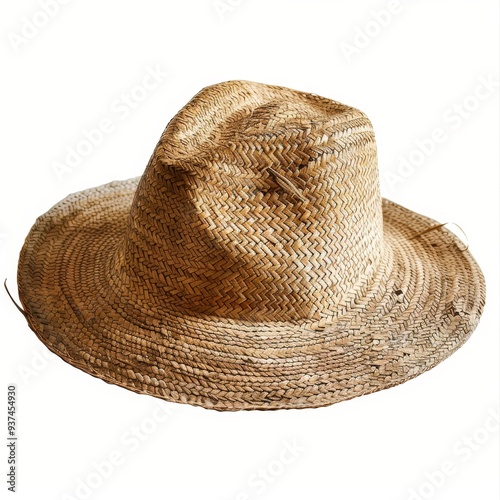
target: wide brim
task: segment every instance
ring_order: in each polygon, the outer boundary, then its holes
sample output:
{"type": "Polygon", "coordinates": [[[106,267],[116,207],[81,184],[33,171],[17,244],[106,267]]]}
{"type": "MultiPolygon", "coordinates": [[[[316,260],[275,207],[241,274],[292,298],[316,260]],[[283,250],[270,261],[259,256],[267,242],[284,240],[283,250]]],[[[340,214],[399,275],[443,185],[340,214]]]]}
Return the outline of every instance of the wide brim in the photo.
{"type": "Polygon", "coordinates": [[[146,296],[134,296],[119,279],[114,255],[123,238],[130,209],[139,178],[109,184],[70,195],[37,219],[26,240],[20,255],[18,274],[19,295],[30,327],[48,348],[70,364],[109,383],[168,400],[222,410],[300,408],[321,407],[400,384],[428,370],[449,356],[467,340],[479,321],[485,298],[485,284],[481,270],[470,253],[455,235],[443,227],[431,230],[437,222],[383,199],[384,235],[384,253],[378,270],[362,296],[353,296],[350,304],[327,322],[251,322],[161,309],[146,296]]]}

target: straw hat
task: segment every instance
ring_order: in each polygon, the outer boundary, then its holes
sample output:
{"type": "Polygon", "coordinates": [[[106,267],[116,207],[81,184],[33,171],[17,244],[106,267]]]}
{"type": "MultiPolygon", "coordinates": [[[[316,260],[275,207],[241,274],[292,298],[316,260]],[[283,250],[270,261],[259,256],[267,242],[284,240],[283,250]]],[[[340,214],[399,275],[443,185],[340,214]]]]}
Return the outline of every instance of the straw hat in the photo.
{"type": "Polygon", "coordinates": [[[484,304],[485,284],[479,266],[457,237],[436,222],[380,197],[375,140],[371,123],[361,111],[325,98],[281,87],[233,80],[203,89],[169,122],[141,178],[114,182],[68,196],[35,221],[21,252],[18,271],[19,293],[29,325],[46,346],[70,364],[94,376],[139,393],[219,410],[266,409],[320,407],[400,384],[435,366],[461,346],[477,325],[484,304]]]}

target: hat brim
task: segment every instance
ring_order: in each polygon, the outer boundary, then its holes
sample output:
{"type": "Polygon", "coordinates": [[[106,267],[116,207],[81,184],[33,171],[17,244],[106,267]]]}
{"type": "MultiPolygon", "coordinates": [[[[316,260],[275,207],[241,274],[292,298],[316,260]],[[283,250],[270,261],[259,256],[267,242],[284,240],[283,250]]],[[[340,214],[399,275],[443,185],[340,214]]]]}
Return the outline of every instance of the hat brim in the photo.
{"type": "Polygon", "coordinates": [[[428,370],[449,356],[467,340],[479,321],[485,298],[485,283],[480,268],[458,238],[444,227],[429,231],[437,222],[383,199],[384,233],[384,255],[378,272],[361,297],[354,297],[348,307],[327,323],[253,322],[161,310],[145,297],[134,296],[113,272],[115,250],[124,234],[130,208],[139,178],[109,184],[70,195],[37,219],[26,240],[20,256],[18,272],[19,295],[30,327],[48,348],[70,364],[98,378],[139,393],[219,410],[307,408],[324,406],[400,384],[428,370]]]}

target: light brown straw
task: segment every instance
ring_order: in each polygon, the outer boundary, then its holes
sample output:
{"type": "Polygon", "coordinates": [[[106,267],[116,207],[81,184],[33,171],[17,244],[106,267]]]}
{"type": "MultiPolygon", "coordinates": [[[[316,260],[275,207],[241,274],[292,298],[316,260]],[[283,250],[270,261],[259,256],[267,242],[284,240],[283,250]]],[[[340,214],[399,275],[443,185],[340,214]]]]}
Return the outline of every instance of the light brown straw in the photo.
{"type": "Polygon", "coordinates": [[[4,287],[9,297],[13,303],[16,308],[20,311],[22,315],[26,317],[26,313],[22,308],[15,300],[11,294],[7,286],[7,279],[5,279],[4,282],[4,287]]]}
{"type": "MultiPolygon", "coordinates": [[[[446,227],[448,225],[453,225],[460,229],[460,230],[466,238],[467,242],[463,248],[462,247],[462,251],[466,251],[469,247],[469,242],[466,234],[461,227],[457,224],[453,222],[445,222],[447,223],[443,223],[437,224],[429,228],[427,228],[412,236],[410,239],[418,238],[422,235],[438,229],[446,227]]],[[[458,242],[459,240],[462,244],[464,242],[460,240],[459,239],[458,237],[456,242],[455,240],[455,245],[460,246],[458,242]]]]}
{"type": "Polygon", "coordinates": [[[484,277],[471,254],[452,245],[457,238],[448,230],[431,231],[436,222],[380,197],[375,139],[371,123],[361,111],[318,96],[275,86],[235,81],[204,88],[170,121],[153,153],[142,178],[115,182],[68,196],[36,221],[21,252],[18,276],[19,294],[31,328],[50,349],[73,365],[97,377],[140,393],[221,410],[299,408],[323,406],[399,384],[437,365],[465,342],[478,322],[485,301],[484,277]]]}

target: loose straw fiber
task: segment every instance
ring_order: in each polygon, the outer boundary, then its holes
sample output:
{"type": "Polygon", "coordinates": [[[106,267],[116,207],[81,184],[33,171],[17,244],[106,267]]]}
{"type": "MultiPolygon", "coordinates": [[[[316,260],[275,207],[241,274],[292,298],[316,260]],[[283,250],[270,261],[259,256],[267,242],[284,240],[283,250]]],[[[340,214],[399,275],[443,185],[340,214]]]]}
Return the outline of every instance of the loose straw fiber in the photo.
{"type": "Polygon", "coordinates": [[[322,97],[275,86],[233,80],[203,89],[169,122],[141,178],[115,182],[70,195],[36,220],[20,254],[18,274],[19,293],[30,326],[43,343],[68,363],[107,382],[163,399],[221,410],[297,408],[320,407],[400,384],[435,366],[465,343],[480,319],[485,297],[484,277],[472,256],[446,227],[429,230],[438,223],[380,197],[374,133],[369,119],[359,110],[322,97]]]}

